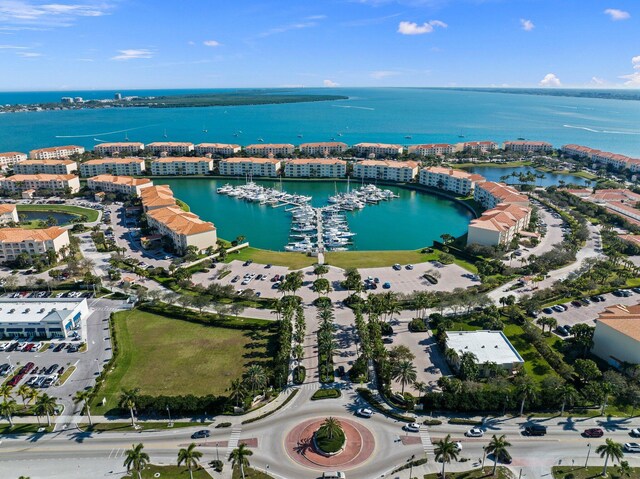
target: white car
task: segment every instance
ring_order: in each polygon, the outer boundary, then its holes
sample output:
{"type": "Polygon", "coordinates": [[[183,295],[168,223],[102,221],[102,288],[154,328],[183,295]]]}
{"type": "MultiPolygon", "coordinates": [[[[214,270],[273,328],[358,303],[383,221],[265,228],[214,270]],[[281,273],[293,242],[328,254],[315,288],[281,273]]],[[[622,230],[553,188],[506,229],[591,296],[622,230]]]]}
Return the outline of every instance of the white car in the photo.
{"type": "Polygon", "coordinates": [[[457,452],[461,452],[462,450],[462,443],[460,442],[456,442],[455,444],[457,451],[457,452]]]}
{"type": "Polygon", "coordinates": [[[464,433],[466,437],[483,437],[484,433],[484,431],[482,429],[478,428],[473,428],[464,433]]]}
{"type": "Polygon", "coordinates": [[[640,428],[635,428],[630,431],[630,435],[633,437],[640,437],[640,428]]]}
{"type": "Polygon", "coordinates": [[[625,443],[624,446],[624,450],[627,452],[640,452],[640,444],[638,443],[625,443]]]}
{"type": "Polygon", "coordinates": [[[417,423],[410,423],[403,426],[403,428],[404,430],[410,432],[419,432],[420,430],[420,425],[417,423]]]}
{"type": "Polygon", "coordinates": [[[356,414],[361,417],[368,418],[372,417],[373,413],[374,412],[370,409],[366,408],[361,408],[356,411],[356,414]]]}

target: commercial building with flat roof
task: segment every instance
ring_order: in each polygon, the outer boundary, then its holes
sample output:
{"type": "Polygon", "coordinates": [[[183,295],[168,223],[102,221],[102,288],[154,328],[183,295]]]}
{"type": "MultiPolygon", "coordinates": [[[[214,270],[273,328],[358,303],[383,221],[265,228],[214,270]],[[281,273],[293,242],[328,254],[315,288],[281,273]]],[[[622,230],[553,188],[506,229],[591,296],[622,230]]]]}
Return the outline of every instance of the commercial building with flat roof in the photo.
{"type": "MultiPolygon", "coordinates": [[[[446,334],[446,347],[455,350],[459,358],[464,353],[472,353],[476,358],[476,363],[485,374],[489,364],[494,363],[498,366],[506,370],[510,373],[524,364],[524,360],[506,337],[502,331],[476,330],[478,331],[448,331],[446,334]]],[[[457,367],[459,363],[454,361],[453,367],[457,367]]]]}
{"type": "Polygon", "coordinates": [[[50,299],[40,299],[30,298],[20,299],[0,298],[0,337],[9,338],[35,337],[44,338],[68,338],[90,314],[86,299],[66,299],[62,298],[50,299]]]}
{"type": "Polygon", "coordinates": [[[340,178],[346,176],[346,161],[335,158],[306,158],[300,159],[285,160],[284,164],[284,169],[286,177],[317,177],[340,178]]]}
{"type": "Polygon", "coordinates": [[[412,161],[403,162],[399,161],[375,160],[363,160],[357,162],[354,166],[354,177],[360,179],[375,179],[391,181],[405,182],[409,182],[413,180],[417,174],[419,163],[412,161]]]}
{"type": "Polygon", "coordinates": [[[111,142],[107,143],[103,143],[99,144],[94,147],[94,152],[103,155],[120,155],[124,154],[129,155],[136,155],[140,153],[144,148],[144,144],[140,142],[111,142]]]}
{"type": "Polygon", "coordinates": [[[59,255],[61,247],[68,247],[70,243],[68,231],[67,229],[56,226],[42,229],[6,228],[0,228],[0,263],[14,261],[20,254],[25,253],[31,256],[35,255],[44,254],[48,251],[53,251],[59,255]]]}
{"type": "Polygon", "coordinates": [[[74,154],[81,154],[85,152],[85,148],[80,146],[72,145],[65,146],[57,146],[31,150],[28,156],[32,159],[42,160],[53,159],[64,159],[74,154]]]}
{"type": "Polygon", "coordinates": [[[234,157],[221,160],[219,163],[219,172],[221,175],[242,176],[249,174],[254,176],[269,177],[275,177],[279,174],[281,166],[281,160],[270,158],[259,158],[251,157],[247,158],[241,157],[234,157]]]}
{"type": "Polygon", "coordinates": [[[143,189],[149,187],[153,186],[153,182],[147,178],[135,178],[128,176],[117,176],[106,174],[98,175],[87,180],[87,186],[90,190],[114,193],[119,193],[125,195],[138,197],[143,189]]]}
{"type": "Polygon", "coordinates": [[[23,153],[19,152],[0,152],[0,169],[5,169],[27,159],[27,155],[23,153]]]}
{"type": "Polygon", "coordinates": [[[28,175],[39,174],[48,174],[63,175],[70,174],[78,170],[78,164],[74,161],[66,159],[62,159],[60,160],[26,160],[14,165],[14,172],[17,174],[24,174],[28,175]]]}
{"type": "Polygon", "coordinates": [[[58,192],[63,192],[68,189],[72,193],[77,193],[80,188],[79,178],[71,174],[38,174],[28,175],[19,174],[4,178],[0,178],[0,190],[4,190],[13,193],[20,193],[29,190],[46,190],[58,192]]]}
{"type": "Polygon", "coordinates": [[[210,174],[213,168],[213,159],[205,157],[164,157],[153,161],[151,164],[151,171],[153,175],[206,175],[210,174]]]}
{"type": "Polygon", "coordinates": [[[90,160],[80,164],[80,173],[82,177],[89,177],[104,174],[131,176],[137,176],[142,174],[146,171],[146,167],[144,159],[138,158],[124,157],[126,158],[109,158],[90,160]]]}
{"type": "Polygon", "coordinates": [[[241,146],[237,144],[208,143],[207,143],[202,143],[195,145],[195,153],[200,156],[203,156],[207,154],[214,155],[226,156],[230,156],[235,154],[241,151],[241,146]]]}
{"type": "Polygon", "coordinates": [[[596,325],[593,337],[592,353],[616,367],[621,367],[624,363],[635,364],[640,364],[640,304],[627,306],[618,304],[607,307],[596,320],[596,325]]]}

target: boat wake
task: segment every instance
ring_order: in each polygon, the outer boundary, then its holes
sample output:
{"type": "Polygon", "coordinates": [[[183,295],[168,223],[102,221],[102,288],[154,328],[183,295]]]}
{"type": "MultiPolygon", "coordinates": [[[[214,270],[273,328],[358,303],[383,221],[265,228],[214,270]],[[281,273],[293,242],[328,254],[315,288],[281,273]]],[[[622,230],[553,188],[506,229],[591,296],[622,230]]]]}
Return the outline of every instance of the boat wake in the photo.
{"type": "Polygon", "coordinates": [[[116,131],[96,133],[81,135],[56,135],[55,138],[83,138],[103,136],[118,134],[150,127],[158,125],[149,125],[120,130],[116,131]]]}
{"type": "Polygon", "coordinates": [[[331,105],[331,106],[340,108],[344,108],[357,109],[373,111],[375,110],[375,108],[367,107],[356,106],[342,105],[331,105]]]}
{"type": "Polygon", "coordinates": [[[592,128],[580,126],[568,125],[566,124],[562,127],[575,129],[579,129],[595,133],[613,134],[628,135],[640,135],[640,131],[621,131],[603,130],[599,130],[592,128]]]}

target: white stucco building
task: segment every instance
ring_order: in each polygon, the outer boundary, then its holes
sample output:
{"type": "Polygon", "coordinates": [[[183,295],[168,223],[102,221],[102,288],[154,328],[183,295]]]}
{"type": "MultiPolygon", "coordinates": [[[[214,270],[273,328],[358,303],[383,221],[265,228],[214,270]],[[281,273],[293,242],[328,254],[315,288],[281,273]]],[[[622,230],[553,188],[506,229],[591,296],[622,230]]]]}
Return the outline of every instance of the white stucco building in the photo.
{"type": "Polygon", "coordinates": [[[0,152],[0,169],[5,169],[27,159],[27,155],[23,153],[19,152],[0,152]]]}
{"type": "Polygon", "coordinates": [[[247,158],[241,157],[234,157],[221,160],[219,163],[219,172],[221,175],[242,176],[249,174],[254,176],[269,177],[277,177],[281,168],[281,160],[273,158],[259,158],[251,157],[247,158]]]}
{"type": "Polygon", "coordinates": [[[190,142],[154,142],[146,145],[145,149],[150,152],[157,156],[166,155],[170,155],[174,154],[185,155],[194,150],[194,144],[190,142]]]}
{"type": "Polygon", "coordinates": [[[124,157],[126,158],[109,158],[90,160],[80,164],[80,173],[82,177],[90,177],[103,174],[130,176],[138,176],[143,174],[146,170],[145,160],[141,158],[124,157]]]}
{"type": "Polygon", "coordinates": [[[145,146],[142,142],[111,142],[107,143],[103,143],[99,144],[94,147],[94,152],[103,155],[137,155],[143,151],[145,146]]]}
{"type": "Polygon", "coordinates": [[[129,196],[140,196],[142,189],[153,186],[153,182],[147,178],[135,178],[128,176],[118,176],[106,174],[99,175],[87,179],[87,187],[93,191],[100,191],[104,192],[117,193],[129,196]]]}
{"type": "Polygon", "coordinates": [[[199,156],[203,156],[207,154],[223,156],[230,156],[236,154],[241,150],[241,146],[237,144],[208,143],[201,143],[196,145],[195,146],[195,153],[199,156]]]}
{"type": "Polygon", "coordinates": [[[295,147],[293,144],[270,144],[262,143],[258,144],[247,145],[244,150],[250,155],[273,156],[277,155],[286,156],[290,156],[294,153],[295,147]]]}
{"type": "Polygon", "coordinates": [[[294,159],[285,161],[284,165],[285,177],[319,177],[338,178],[345,177],[346,173],[346,161],[335,158],[306,158],[302,159],[294,159]]]}
{"type": "Polygon", "coordinates": [[[62,159],[60,160],[26,160],[14,165],[14,172],[17,174],[23,174],[27,175],[42,174],[65,175],[78,171],[78,164],[74,161],[67,159],[62,159]]]}
{"type": "Polygon", "coordinates": [[[593,345],[591,352],[615,367],[620,367],[623,363],[640,364],[640,304],[627,306],[621,305],[614,305],[606,308],[598,317],[593,338],[593,345]]]}
{"type": "Polygon", "coordinates": [[[72,145],[65,146],[57,146],[31,150],[28,156],[32,159],[42,160],[53,159],[64,159],[74,154],[81,154],[85,152],[85,148],[80,146],[72,145]]]}
{"type": "Polygon", "coordinates": [[[426,186],[437,188],[452,192],[458,195],[467,196],[474,190],[476,184],[486,180],[481,175],[469,173],[463,170],[439,167],[429,167],[421,169],[419,177],[419,183],[426,186]]]}
{"type": "Polygon", "coordinates": [[[58,192],[64,192],[67,188],[72,193],[77,193],[80,188],[79,178],[71,174],[60,175],[48,174],[42,174],[26,175],[18,174],[4,178],[0,178],[0,190],[4,190],[11,193],[21,193],[28,190],[33,190],[37,192],[40,190],[46,190],[58,192]]]}
{"type": "Polygon", "coordinates": [[[357,162],[354,166],[354,171],[353,176],[357,179],[374,179],[390,181],[405,182],[410,182],[415,178],[418,172],[418,163],[411,161],[375,160],[363,160],[357,162]]]}
{"type": "Polygon", "coordinates": [[[24,299],[0,298],[0,337],[13,338],[31,337],[38,338],[68,338],[90,314],[86,299],[50,298],[28,298],[24,299]]]}
{"type": "Polygon", "coordinates": [[[0,224],[4,225],[5,224],[13,222],[14,223],[18,223],[19,219],[16,206],[15,204],[0,204],[0,224]]]}
{"type": "Polygon", "coordinates": [[[61,247],[68,247],[70,243],[68,231],[67,229],[55,226],[47,228],[39,229],[7,228],[0,228],[0,263],[2,263],[15,260],[22,252],[31,255],[45,254],[48,251],[52,250],[59,254],[61,247]]]}
{"type": "Polygon", "coordinates": [[[403,149],[402,145],[395,144],[373,143],[358,143],[353,147],[360,156],[367,156],[372,155],[376,157],[394,156],[399,155],[403,153],[403,149]]]}
{"type": "Polygon", "coordinates": [[[342,153],[348,149],[348,144],[341,142],[311,142],[299,145],[299,149],[302,154],[307,155],[311,155],[328,156],[336,154],[342,153]]]}
{"type": "Polygon", "coordinates": [[[449,144],[423,144],[421,145],[413,145],[408,148],[408,152],[414,154],[422,156],[440,156],[453,154],[455,151],[455,145],[449,144]]]}
{"type": "MultiPolygon", "coordinates": [[[[466,352],[474,354],[476,358],[476,362],[483,373],[488,363],[494,363],[498,366],[506,370],[510,373],[524,364],[524,360],[506,337],[502,331],[476,330],[478,331],[448,331],[446,334],[446,347],[455,350],[459,357],[466,352]]],[[[457,363],[452,365],[456,367],[457,363]]]]}
{"type": "Polygon", "coordinates": [[[213,159],[205,157],[164,157],[153,161],[151,164],[151,171],[153,175],[206,175],[210,174],[213,168],[213,159]]]}

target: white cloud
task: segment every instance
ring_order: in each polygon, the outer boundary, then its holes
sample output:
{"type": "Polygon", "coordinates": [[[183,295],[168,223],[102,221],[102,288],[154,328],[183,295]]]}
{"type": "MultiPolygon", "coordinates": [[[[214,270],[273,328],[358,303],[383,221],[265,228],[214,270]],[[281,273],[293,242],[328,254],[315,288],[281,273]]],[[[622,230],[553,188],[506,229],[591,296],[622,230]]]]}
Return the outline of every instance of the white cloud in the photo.
{"type": "Polygon", "coordinates": [[[4,44],[6,45],[0,45],[0,50],[7,49],[13,49],[18,50],[29,49],[29,47],[24,46],[12,45],[8,45],[4,44]]]}
{"type": "Polygon", "coordinates": [[[278,27],[274,27],[255,36],[253,39],[269,37],[270,36],[283,33],[290,31],[304,29],[314,27],[318,25],[318,21],[320,21],[326,17],[322,15],[315,15],[317,16],[307,17],[303,21],[290,24],[278,27]]]}
{"type": "Polygon", "coordinates": [[[19,51],[15,54],[26,58],[33,58],[42,56],[42,54],[41,53],[33,52],[29,52],[19,51]]]}
{"type": "Polygon", "coordinates": [[[535,27],[534,23],[530,20],[526,19],[520,19],[521,26],[524,31],[532,31],[535,27]]]}
{"type": "Polygon", "coordinates": [[[324,79],[326,80],[323,80],[323,86],[326,87],[338,87],[339,85],[340,84],[336,82],[328,79],[324,79]]]}
{"type": "Polygon", "coordinates": [[[634,69],[640,69],[640,55],[639,55],[632,58],[632,64],[634,69]]]}
{"type": "Polygon", "coordinates": [[[621,78],[627,80],[624,84],[625,86],[636,87],[640,87],[640,72],[635,72],[633,73],[628,75],[624,75],[619,78],[621,78]]]}
{"type": "Polygon", "coordinates": [[[545,75],[545,76],[539,83],[540,86],[545,87],[557,87],[561,86],[561,82],[559,78],[554,74],[553,73],[549,73],[545,75]]]}
{"type": "Polygon", "coordinates": [[[151,58],[155,55],[153,52],[147,49],[128,49],[124,50],[119,50],[119,54],[111,58],[112,60],[123,61],[135,59],[146,59],[151,58]]]}
{"type": "Polygon", "coordinates": [[[591,80],[591,83],[595,85],[603,85],[607,82],[603,79],[595,76],[593,76],[591,80]]]}
{"type": "Polygon", "coordinates": [[[377,70],[379,71],[374,71],[370,73],[370,77],[375,79],[379,79],[400,75],[400,72],[396,71],[386,70],[377,70]]]}
{"type": "Polygon", "coordinates": [[[193,41],[188,41],[187,44],[191,46],[195,45],[195,42],[193,41]]]}
{"type": "Polygon", "coordinates": [[[204,45],[210,47],[215,47],[220,46],[220,43],[218,41],[214,40],[208,40],[203,42],[204,45]]]}
{"type": "Polygon", "coordinates": [[[605,10],[604,9],[604,13],[610,17],[612,21],[617,21],[626,20],[630,18],[631,16],[629,12],[617,9],[610,8],[605,10]]]}
{"type": "Polygon", "coordinates": [[[107,14],[112,7],[107,1],[92,0],[81,3],[43,3],[42,1],[30,0],[0,0],[0,23],[16,25],[37,25],[50,27],[57,26],[69,26],[73,24],[78,17],[99,17],[107,14]]]}
{"type": "Polygon", "coordinates": [[[418,35],[432,33],[436,27],[447,28],[447,24],[439,20],[432,20],[419,25],[415,22],[401,21],[398,26],[398,33],[405,35],[418,35]]]}

